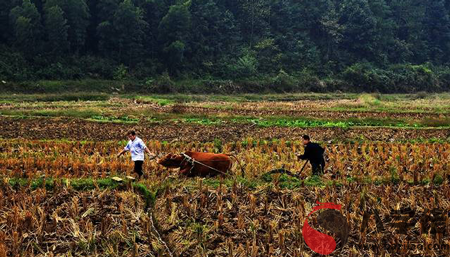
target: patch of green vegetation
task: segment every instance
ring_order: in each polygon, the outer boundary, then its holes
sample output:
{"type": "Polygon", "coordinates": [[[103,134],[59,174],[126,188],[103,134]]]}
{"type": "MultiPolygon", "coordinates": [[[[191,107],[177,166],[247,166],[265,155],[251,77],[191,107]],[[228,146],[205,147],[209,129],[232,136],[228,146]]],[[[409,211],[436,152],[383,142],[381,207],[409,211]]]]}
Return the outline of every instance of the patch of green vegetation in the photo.
{"type": "MultiPolygon", "coordinates": [[[[248,119],[247,121],[257,125],[261,127],[270,127],[274,126],[281,127],[300,127],[304,128],[315,127],[338,127],[345,128],[356,125],[352,122],[339,121],[323,120],[309,119],[303,118],[299,119],[291,118],[269,118],[267,119],[248,119]]],[[[238,118],[232,120],[239,122],[238,118]]]]}
{"type": "Polygon", "coordinates": [[[132,183],[133,187],[142,195],[145,201],[145,209],[152,208],[154,205],[156,201],[157,193],[158,195],[158,190],[150,191],[144,184],[136,183],[132,183]]]}
{"type": "Polygon", "coordinates": [[[231,95],[217,94],[179,94],[142,96],[124,95],[121,97],[128,98],[133,98],[152,101],[169,101],[169,103],[204,102],[228,102],[232,103],[266,101],[288,101],[311,100],[327,100],[350,99],[356,99],[359,94],[345,93],[293,93],[289,94],[235,94],[231,95]]]}
{"type": "Polygon", "coordinates": [[[370,176],[364,176],[362,180],[365,184],[371,184],[373,182],[370,176]]]}
{"type": "Polygon", "coordinates": [[[431,180],[428,178],[424,178],[420,183],[423,185],[428,185],[429,184],[431,180]]]}
{"type": "MultiPolygon", "coordinates": [[[[98,188],[103,189],[108,189],[112,190],[126,187],[127,179],[125,179],[121,182],[115,181],[110,178],[100,179],[87,178],[71,179],[43,178],[32,179],[20,178],[10,178],[8,181],[9,185],[14,188],[28,187],[32,190],[36,190],[37,188],[41,188],[45,186],[46,190],[53,190],[57,183],[73,189],[78,191],[91,190],[98,188]]],[[[146,203],[146,209],[153,206],[156,200],[157,191],[152,191],[143,184],[134,182],[130,184],[136,189],[142,196],[146,203]]]]}
{"type": "MultiPolygon", "coordinates": [[[[450,119],[446,117],[426,118],[421,119],[403,118],[386,119],[362,118],[364,119],[352,118],[324,119],[311,117],[289,116],[269,116],[257,117],[233,115],[229,113],[221,113],[217,115],[211,115],[176,113],[155,113],[153,109],[129,108],[121,101],[99,101],[73,104],[67,101],[78,99],[82,101],[106,99],[110,96],[103,94],[97,94],[79,93],[81,94],[41,95],[0,95],[0,98],[18,108],[6,108],[0,109],[0,115],[5,115],[24,118],[36,116],[43,117],[70,117],[88,119],[92,121],[101,122],[135,123],[145,119],[153,123],[159,123],[165,121],[192,123],[204,125],[218,125],[226,122],[255,124],[262,127],[276,126],[281,127],[336,127],[340,128],[361,127],[429,128],[450,128],[450,119]],[[47,103],[44,101],[57,101],[47,103]],[[109,108],[111,107],[123,107],[121,108],[109,108]]],[[[291,101],[302,98],[356,98],[362,99],[360,105],[338,106],[327,108],[321,108],[322,110],[347,111],[351,110],[364,112],[369,111],[383,112],[387,111],[396,113],[407,112],[420,112],[424,113],[439,110],[443,113],[450,112],[450,108],[446,101],[438,103],[442,108],[437,108],[432,99],[425,103],[419,102],[417,108],[405,109],[404,104],[392,102],[388,99],[408,99],[414,97],[409,95],[387,95],[365,94],[361,95],[353,94],[312,94],[242,95],[179,95],[121,96],[128,98],[154,102],[163,106],[185,101],[251,101],[273,100],[278,101],[287,100],[291,101]],[[379,100],[385,98],[389,100],[379,100]]],[[[232,106],[219,104],[219,108],[227,109],[232,106]]],[[[211,107],[218,108],[210,103],[205,103],[211,107]]]]}
{"type": "Polygon", "coordinates": [[[105,122],[120,123],[135,124],[139,122],[139,119],[126,116],[117,117],[103,116],[93,116],[90,118],[86,120],[98,122],[105,122]]]}
{"type": "Polygon", "coordinates": [[[168,96],[157,96],[159,95],[149,96],[145,95],[143,96],[139,95],[141,96],[125,96],[125,98],[131,98],[144,103],[155,103],[161,106],[165,106],[167,105],[174,104],[176,101],[167,97],[168,96]]]}
{"type": "Polygon", "coordinates": [[[400,181],[400,179],[397,171],[395,167],[392,167],[390,171],[390,179],[393,184],[398,184],[400,181]]]}
{"type": "Polygon", "coordinates": [[[279,178],[280,187],[283,188],[288,189],[292,189],[302,187],[304,183],[304,185],[310,186],[311,184],[306,183],[306,181],[303,181],[295,177],[289,176],[285,174],[281,174],[279,178]]]}
{"type": "Polygon", "coordinates": [[[326,185],[328,186],[332,186],[339,187],[343,186],[343,185],[342,181],[336,180],[328,180],[330,181],[326,181],[326,185]]]}
{"type": "MultiPolygon", "coordinates": [[[[184,118],[180,121],[187,123],[194,123],[202,125],[217,125],[222,123],[223,122],[221,119],[217,118],[184,118]]],[[[174,119],[175,122],[178,119],[174,119]]]]}
{"type": "Polygon", "coordinates": [[[324,183],[321,177],[316,175],[312,175],[314,176],[308,177],[305,181],[305,185],[310,186],[324,186],[324,183]]]}
{"type": "MultiPolygon", "coordinates": [[[[35,140],[35,141],[43,143],[47,142],[50,143],[62,143],[72,145],[80,144],[81,145],[89,144],[97,142],[94,140],[75,140],[60,138],[62,139],[43,139],[35,140]]],[[[112,140],[107,140],[102,142],[107,143],[108,143],[116,145],[124,145],[129,141],[125,140],[118,140],[120,141],[112,140]]],[[[9,142],[17,142],[18,146],[22,143],[20,139],[9,139],[9,142]]]]}
{"type": "Polygon", "coordinates": [[[72,92],[87,93],[94,92],[111,93],[113,92],[118,93],[123,92],[124,86],[128,86],[127,89],[135,91],[138,91],[133,88],[133,81],[105,80],[107,79],[82,79],[78,80],[50,80],[28,81],[18,83],[6,84],[6,88],[0,88],[0,91],[6,93],[10,92],[17,93],[22,93],[26,94],[32,92],[32,93],[47,94],[56,94],[60,93],[65,94],[72,92]]]}
{"type": "Polygon", "coordinates": [[[214,142],[215,151],[216,153],[220,153],[222,152],[222,148],[223,144],[222,145],[222,140],[221,140],[217,138],[215,138],[213,142],[214,142]]]}
{"type": "Polygon", "coordinates": [[[346,178],[347,182],[351,182],[349,183],[353,182],[356,182],[357,181],[356,178],[352,177],[348,177],[346,178]]]}
{"type": "Polygon", "coordinates": [[[386,126],[403,127],[407,127],[408,125],[403,123],[400,121],[380,120],[372,119],[357,119],[335,120],[324,120],[309,118],[300,118],[290,117],[280,118],[273,117],[265,119],[248,119],[247,121],[262,127],[269,127],[273,126],[284,127],[300,127],[304,128],[321,127],[334,127],[345,128],[361,126],[386,126]]]}
{"type": "Polygon", "coordinates": [[[148,102],[157,103],[161,105],[165,105],[178,103],[199,102],[242,102],[246,99],[239,95],[212,95],[214,94],[209,95],[195,94],[196,95],[188,94],[177,94],[163,95],[153,94],[151,95],[122,95],[121,97],[129,99],[137,99],[144,102],[148,102]]]}
{"type": "Polygon", "coordinates": [[[98,109],[92,108],[72,108],[70,109],[55,109],[33,110],[20,110],[8,109],[0,110],[0,115],[4,115],[20,117],[34,116],[47,117],[62,117],[83,118],[87,119],[96,116],[100,116],[103,114],[98,109]]]}
{"type": "MultiPolygon", "coordinates": [[[[14,188],[23,187],[30,187],[30,189],[34,190],[41,187],[44,187],[44,182],[46,189],[50,190],[54,189],[55,184],[59,183],[75,190],[91,190],[96,188],[105,189],[115,189],[123,185],[124,182],[119,182],[115,181],[110,178],[99,179],[87,178],[68,179],[48,178],[38,178],[34,179],[20,178],[10,178],[8,181],[9,185],[14,188]]],[[[140,184],[136,184],[137,187],[140,184]]],[[[128,180],[124,179],[125,182],[128,180]]]]}
{"type": "Polygon", "coordinates": [[[26,187],[30,187],[33,190],[44,187],[44,185],[47,190],[53,190],[54,186],[54,183],[53,179],[43,180],[45,179],[41,178],[30,180],[22,178],[13,178],[9,179],[9,185],[14,188],[26,187]]]}
{"type": "Polygon", "coordinates": [[[343,104],[331,107],[322,108],[320,109],[324,111],[343,112],[376,112],[399,113],[406,113],[404,114],[413,113],[419,113],[423,114],[432,113],[441,113],[445,114],[450,112],[450,106],[441,106],[437,105],[431,106],[407,106],[407,109],[405,106],[408,102],[404,102],[396,104],[387,103],[382,105],[376,106],[357,105],[353,105],[343,104]]]}
{"type": "Polygon", "coordinates": [[[69,101],[105,101],[110,99],[110,95],[106,94],[94,93],[89,93],[84,92],[80,93],[74,93],[52,94],[0,94],[0,102],[9,102],[13,103],[22,102],[46,102],[69,101]]]}
{"type": "Polygon", "coordinates": [[[238,123],[247,123],[254,124],[261,127],[271,127],[275,126],[282,127],[342,127],[344,128],[356,125],[352,122],[326,120],[322,120],[303,118],[279,117],[258,118],[250,117],[205,117],[201,118],[197,117],[189,117],[185,118],[175,118],[171,121],[177,122],[179,121],[187,123],[194,123],[204,125],[216,125],[227,122],[238,123]]]}
{"type": "Polygon", "coordinates": [[[155,123],[159,123],[163,121],[169,121],[177,123],[179,122],[186,123],[193,123],[203,125],[218,125],[228,123],[243,123],[254,124],[261,127],[270,127],[274,126],[285,127],[348,127],[358,125],[353,122],[326,120],[311,119],[304,117],[275,117],[259,118],[244,116],[210,116],[206,117],[202,115],[184,115],[186,114],[176,115],[171,114],[169,115],[154,115],[146,120],[155,123]]]}
{"type": "Polygon", "coordinates": [[[25,118],[30,117],[63,117],[84,119],[89,121],[100,122],[107,122],[120,123],[135,124],[139,122],[139,118],[132,117],[126,116],[105,116],[102,111],[97,108],[73,108],[65,109],[61,108],[61,109],[25,110],[20,110],[8,109],[0,110],[0,115],[4,115],[8,116],[25,118]]]}
{"type": "Polygon", "coordinates": [[[433,183],[436,185],[440,185],[444,182],[444,178],[439,174],[436,174],[436,175],[433,180],[433,183]]]}
{"type": "Polygon", "coordinates": [[[358,97],[358,100],[367,105],[372,106],[380,106],[382,103],[379,98],[380,98],[380,95],[378,94],[363,94],[358,97]]]}
{"type": "Polygon", "coordinates": [[[450,126],[450,118],[426,118],[421,121],[421,125],[429,127],[446,127],[450,126]]]}
{"type": "MultiPolygon", "coordinates": [[[[0,180],[0,187],[6,181],[13,189],[28,188],[32,190],[44,187],[48,190],[54,190],[56,185],[62,185],[73,189],[79,191],[99,189],[119,190],[133,188],[144,198],[146,206],[145,209],[152,208],[155,203],[157,198],[162,195],[166,188],[172,188],[181,186],[185,187],[190,191],[198,189],[199,184],[197,180],[189,179],[190,180],[170,178],[162,183],[154,184],[153,186],[139,182],[133,182],[126,179],[120,182],[108,178],[102,179],[84,178],[72,179],[44,178],[29,179],[23,178],[11,178],[6,180],[0,180]]],[[[388,185],[401,183],[394,173],[391,177],[385,177],[380,180],[372,180],[366,177],[361,179],[350,177],[345,179],[329,180],[324,180],[323,177],[314,175],[303,180],[284,174],[279,174],[277,183],[275,180],[276,176],[272,174],[265,174],[258,178],[246,178],[242,177],[226,178],[208,178],[202,179],[204,185],[216,189],[221,185],[228,188],[232,187],[235,183],[247,189],[252,190],[269,186],[273,187],[276,182],[280,188],[293,190],[297,188],[308,187],[340,186],[352,183],[357,183],[363,185],[388,185]]],[[[436,186],[443,185],[444,179],[441,175],[436,175],[432,181],[436,186]]],[[[427,185],[431,183],[430,178],[426,178],[419,183],[422,185],[427,185]]],[[[413,181],[406,181],[408,184],[413,185],[413,181]]]]}
{"type": "MultiPolygon", "coordinates": [[[[230,117],[222,117],[212,116],[208,117],[192,116],[188,116],[184,115],[177,118],[171,118],[170,121],[175,122],[193,123],[203,125],[217,125],[225,123],[244,123],[253,124],[262,127],[298,127],[303,128],[326,127],[340,128],[361,127],[383,127],[406,128],[425,128],[429,127],[438,128],[445,128],[450,127],[450,121],[444,120],[439,120],[439,122],[431,123],[424,123],[420,121],[412,122],[401,119],[385,119],[363,118],[365,119],[350,118],[341,120],[327,119],[322,119],[303,117],[278,117],[274,116],[257,118],[253,117],[238,116],[230,117]]],[[[159,119],[157,118],[167,119],[169,118],[160,116],[158,117],[153,117],[153,123],[159,119]]]]}

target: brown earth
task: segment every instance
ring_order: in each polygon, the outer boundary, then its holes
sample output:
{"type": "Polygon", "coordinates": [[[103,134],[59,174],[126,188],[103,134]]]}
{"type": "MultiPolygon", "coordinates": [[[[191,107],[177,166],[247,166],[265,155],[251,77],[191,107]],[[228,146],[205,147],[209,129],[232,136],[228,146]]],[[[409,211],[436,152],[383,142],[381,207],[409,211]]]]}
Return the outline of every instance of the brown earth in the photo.
{"type": "Polygon", "coordinates": [[[145,140],[190,141],[212,141],[217,138],[226,141],[234,141],[249,137],[262,139],[283,138],[287,140],[299,140],[304,133],[312,136],[314,140],[323,141],[369,140],[374,141],[398,141],[436,138],[444,140],[450,138],[450,129],[411,129],[389,128],[352,128],[348,129],[338,128],[303,128],[281,127],[259,127],[248,124],[238,124],[234,123],[219,125],[204,125],[169,122],[164,124],[156,123],[125,124],[92,122],[78,119],[60,118],[34,118],[22,119],[6,117],[0,117],[0,138],[53,139],[86,140],[119,140],[126,139],[125,135],[128,130],[135,129],[145,140]]]}
{"type": "MultiPolygon", "coordinates": [[[[239,103],[217,102],[185,103],[162,106],[156,103],[150,102],[144,102],[113,98],[109,102],[105,103],[109,111],[115,112],[119,115],[130,113],[143,113],[144,111],[148,113],[171,114],[210,115],[241,116],[249,116],[253,117],[270,116],[305,117],[327,119],[400,119],[411,120],[434,119],[446,119],[450,118],[449,112],[440,113],[435,110],[425,107],[417,109],[408,106],[407,101],[404,106],[396,108],[400,111],[380,111],[372,110],[360,111],[352,109],[360,107],[357,101],[306,101],[282,102],[245,102],[239,103]],[[326,110],[334,107],[342,108],[338,111],[326,110]],[[346,105],[350,110],[342,110],[346,105]]],[[[97,108],[100,102],[78,102],[67,104],[62,104],[59,102],[41,103],[37,104],[29,103],[9,104],[11,103],[0,104],[0,110],[14,110],[18,111],[45,110],[51,110],[70,109],[83,107],[90,108],[97,108]]]]}
{"type": "Polygon", "coordinates": [[[192,106],[174,105],[176,106],[166,107],[155,109],[153,111],[164,113],[170,112],[183,113],[202,115],[218,115],[222,114],[237,116],[277,116],[300,117],[308,117],[332,119],[362,118],[383,119],[418,119],[431,118],[435,119],[442,118],[450,118],[448,114],[428,112],[391,112],[369,111],[357,111],[353,110],[343,111],[334,111],[300,108],[294,106],[288,109],[280,109],[272,108],[274,109],[253,108],[250,106],[243,106],[229,109],[192,106]]]}

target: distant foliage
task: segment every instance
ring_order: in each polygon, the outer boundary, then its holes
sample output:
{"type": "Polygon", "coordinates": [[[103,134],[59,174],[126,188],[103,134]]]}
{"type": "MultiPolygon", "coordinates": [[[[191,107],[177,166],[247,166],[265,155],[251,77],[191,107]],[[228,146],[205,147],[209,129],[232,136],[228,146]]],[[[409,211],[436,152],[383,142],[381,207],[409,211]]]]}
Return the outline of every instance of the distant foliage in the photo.
{"type": "Polygon", "coordinates": [[[128,81],[138,91],[174,91],[224,93],[231,91],[236,92],[348,91],[363,92],[409,92],[450,90],[449,60],[450,52],[450,4],[449,0],[399,1],[373,0],[320,0],[314,1],[270,0],[181,0],[177,1],[133,0],[13,0],[0,2],[0,79],[10,83],[32,83],[39,80],[119,79],[128,81]],[[124,66],[127,71],[125,77],[117,74],[124,66]]]}

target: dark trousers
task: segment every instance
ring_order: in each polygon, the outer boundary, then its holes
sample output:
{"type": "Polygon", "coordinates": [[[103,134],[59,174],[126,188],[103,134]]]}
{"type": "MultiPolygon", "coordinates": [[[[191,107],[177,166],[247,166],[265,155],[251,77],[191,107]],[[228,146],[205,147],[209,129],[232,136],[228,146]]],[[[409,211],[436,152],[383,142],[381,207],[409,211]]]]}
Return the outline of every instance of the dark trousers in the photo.
{"type": "Polygon", "coordinates": [[[320,175],[324,173],[325,160],[324,162],[323,158],[320,162],[311,162],[312,169],[313,173],[313,175],[320,175]]]}
{"type": "Polygon", "coordinates": [[[143,175],[142,167],[143,165],[143,161],[134,161],[134,172],[138,174],[139,178],[143,175]]]}

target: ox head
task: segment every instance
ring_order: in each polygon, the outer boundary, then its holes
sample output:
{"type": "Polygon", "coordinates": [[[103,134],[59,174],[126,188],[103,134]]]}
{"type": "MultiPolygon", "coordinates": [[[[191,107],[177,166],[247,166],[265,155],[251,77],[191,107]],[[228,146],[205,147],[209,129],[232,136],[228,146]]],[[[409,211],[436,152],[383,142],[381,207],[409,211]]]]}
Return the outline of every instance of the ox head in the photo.
{"type": "Polygon", "coordinates": [[[158,164],[168,168],[179,168],[183,159],[184,159],[182,155],[167,154],[167,155],[158,160],[158,164]]]}

